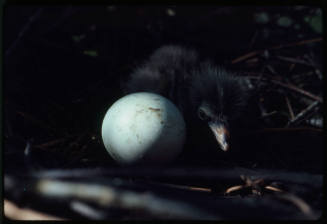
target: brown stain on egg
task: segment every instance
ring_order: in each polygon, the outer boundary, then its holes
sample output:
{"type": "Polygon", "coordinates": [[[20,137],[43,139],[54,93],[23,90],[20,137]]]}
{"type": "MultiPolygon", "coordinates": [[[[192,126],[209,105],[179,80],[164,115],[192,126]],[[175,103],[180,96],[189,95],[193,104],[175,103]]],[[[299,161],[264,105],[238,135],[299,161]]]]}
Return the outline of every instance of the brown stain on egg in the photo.
{"type": "Polygon", "coordinates": [[[149,110],[155,113],[158,117],[159,118],[163,117],[162,116],[162,110],[160,108],[156,108],[148,107],[149,110]]]}
{"type": "Polygon", "coordinates": [[[148,109],[155,112],[161,111],[162,110],[158,108],[154,108],[150,107],[148,109]]]}

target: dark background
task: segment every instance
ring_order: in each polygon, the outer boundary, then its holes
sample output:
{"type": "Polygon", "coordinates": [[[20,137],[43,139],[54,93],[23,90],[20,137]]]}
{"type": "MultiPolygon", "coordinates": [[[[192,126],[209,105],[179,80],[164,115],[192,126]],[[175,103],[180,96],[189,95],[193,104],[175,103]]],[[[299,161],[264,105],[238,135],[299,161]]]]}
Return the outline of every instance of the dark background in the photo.
{"type": "Polygon", "coordinates": [[[100,132],[101,123],[105,113],[111,104],[123,95],[120,87],[129,73],[141,63],[157,48],[165,44],[178,44],[198,50],[203,57],[208,57],[218,64],[233,70],[242,76],[251,76],[255,88],[253,100],[255,105],[261,109],[262,117],[258,119],[265,130],[252,135],[240,154],[225,155],[220,152],[212,152],[207,155],[200,155],[187,161],[181,159],[170,165],[181,167],[185,166],[198,167],[204,166],[223,167],[243,166],[249,168],[265,168],[307,172],[321,174],[323,153],[322,140],[322,105],[318,98],[322,99],[322,12],[320,8],[307,6],[277,7],[222,7],[211,5],[183,5],[129,6],[125,5],[97,6],[33,6],[7,5],[4,9],[4,75],[3,79],[4,95],[4,155],[5,173],[14,175],[24,170],[41,170],[46,168],[117,167],[116,163],[110,158],[102,144],[100,132]],[[295,117],[313,103],[317,103],[314,110],[294,122],[286,102],[286,97],[290,102],[295,117]],[[289,84],[310,94],[314,97],[292,90],[289,84]],[[268,80],[273,80],[284,83],[285,88],[268,80]],[[266,78],[268,82],[261,82],[260,78],[266,78]]]}

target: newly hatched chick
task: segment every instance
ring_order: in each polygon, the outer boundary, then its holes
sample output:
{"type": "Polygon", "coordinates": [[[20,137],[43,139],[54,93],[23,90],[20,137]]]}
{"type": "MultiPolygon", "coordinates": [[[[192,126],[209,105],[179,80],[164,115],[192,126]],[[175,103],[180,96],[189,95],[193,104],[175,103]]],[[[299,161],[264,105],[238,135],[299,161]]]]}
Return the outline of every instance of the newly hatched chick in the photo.
{"type": "Polygon", "coordinates": [[[143,91],[152,92],[165,96],[173,102],[180,110],[183,114],[187,127],[187,131],[191,134],[192,138],[200,137],[200,129],[205,125],[207,129],[211,130],[219,146],[222,150],[227,151],[230,147],[230,136],[237,127],[240,120],[247,105],[248,93],[245,82],[242,78],[236,76],[222,68],[215,65],[209,61],[201,62],[196,51],[179,46],[168,45],[157,49],[144,64],[137,68],[130,76],[124,88],[126,94],[143,91]]]}

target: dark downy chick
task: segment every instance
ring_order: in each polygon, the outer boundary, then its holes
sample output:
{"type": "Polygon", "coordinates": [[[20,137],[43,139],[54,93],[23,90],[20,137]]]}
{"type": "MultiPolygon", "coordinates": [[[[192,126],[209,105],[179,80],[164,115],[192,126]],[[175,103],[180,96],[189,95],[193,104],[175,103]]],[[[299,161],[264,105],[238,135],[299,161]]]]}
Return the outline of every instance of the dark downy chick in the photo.
{"type": "Polygon", "coordinates": [[[246,91],[244,80],[234,75],[222,68],[214,65],[210,61],[200,62],[197,52],[178,46],[163,46],[155,51],[149,60],[135,70],[130,76],[125,85],[125,93],[141,92],[142,91],[153,92],[165,96],[177,105],[183,114],[189,132],[193,133],[193,137],[196,137],[200,127],[204,125],[212,131],[219,146],[222,150],[227,151],[230,146],[229,141],[231,130],[237,126],[237,122],[242,116],[244,110],[247,104],[247,89],[246,91]]]}

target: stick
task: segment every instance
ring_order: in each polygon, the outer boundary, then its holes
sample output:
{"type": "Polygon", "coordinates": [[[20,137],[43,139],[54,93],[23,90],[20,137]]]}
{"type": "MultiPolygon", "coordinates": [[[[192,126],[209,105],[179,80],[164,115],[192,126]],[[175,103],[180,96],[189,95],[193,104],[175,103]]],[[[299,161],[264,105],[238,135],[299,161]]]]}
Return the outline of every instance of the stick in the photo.
{"type": "Polygon", "coordinates": [[[99,184],[77,183],[69,181],[61,181],[46,179],[44,179],[37,182],[36,187],[38,193],[45,197],[52,198],[70,198],[87,201],[98,204],[103,207],[112,208],[121,208],[131,210],[136,210],[143,211],[156,217],[166,217],[168,216],[174,219],[193,219],[212,220],[216,220],[219,218],[200,209],[182,202],[175,200],[166,199],[155,195],[151,193],[134,192],[132,191],[119,189],[112,186],[99,184]]]}
{"type": "Polygon", "coordinates": [[[4,199],[4,214],[7,218],[15,220],[66,220],[63,218],[54,216],[39,212],[40,211],[37,211],[29,209],[20,208],[11,201],[4,199]]]}
{"type": "Polygon", "coordinates": [[[256,80],[260,79],[260,81],[269,82],[278,85],[282,87],[293,91],[301,94],[319,102],[320,103],[324,102],[322,101],[324,100],[320,97],[313,94],[298,87],[292,84],[289,84],[283,83],[277,80],[272,79],[268,79],[260,77],[252,76],[248,76],[246,77],[250,79],[254,79],[256,80]]]}
{"type": "Polygon", "coordinates": [[[295,118],[288,122],[287,126],[289,126],[298,122],[302,119],[305,119],[308,115],[314,111],[316,111],[318,108],[319,103],[320,102],[316,101],[314,102],[306,108],[303,110],[298,114],[297,114],[295,118]]]}
{"type": "Polygon", "coordinates": [[[305,40],[293,43],[291,43],[283,45],[282,44],[275,46],[262,50],[253,51],[239,57],[231,61],[233,62],[230,63],[234,64],[242,61],[254,56],[262,53],[267,50],[274,50],[289,47],[302,45],[310,43],[318,42],[322,41],[322,38],[315,38],[313,39],[305,40]]]}
{"type": "Polygon", "coordinates": [[[291,105],[288,97],[286,96],[285,98],[288,109],[290,114],[291,120],[295,119],[294,118],[294,113],[291,105]]]}
{"type": "Polygon", "coordinates": [[[25,34],[29,29],[30,27],[34,22],[37,18],[39,18],[43,11],[43,8],[40,8],[31,16],[22,29],[19,33],[17,37],[9,48],[6,50],[5,55],[8,57],[16,47],[25,34]]]}

